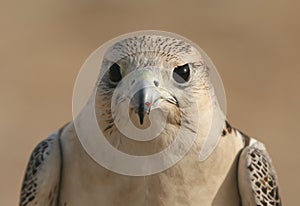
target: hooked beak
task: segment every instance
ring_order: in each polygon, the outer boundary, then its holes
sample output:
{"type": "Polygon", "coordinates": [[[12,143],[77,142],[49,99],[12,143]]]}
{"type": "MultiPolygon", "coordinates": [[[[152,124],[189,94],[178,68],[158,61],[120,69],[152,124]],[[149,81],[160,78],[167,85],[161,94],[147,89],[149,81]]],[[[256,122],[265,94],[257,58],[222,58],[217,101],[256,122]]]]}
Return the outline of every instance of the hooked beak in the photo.
{"type": "Polygon", "coordinates": [[[131,89],[131,94],[133,94],[130,100],[132,107],[137,114],[139,118],[139,122],[142,126],[144,122],[145,115],[149,115],[149,114],[153,109],[158,108],[160,103],[163,101],[167,101],[173,104],[178,105],[176,98],[171,95],[167,90],[161,87],[160,86],[160,82],[153,77],[153,75],[141,75],[142,78],[135,83],[131,89]]]}
{"type": "Polygon", "coordinates": [[[147,101],[148,100],[144,97],[148,94],[147,93],[144,89],[142,89],[135,93],[132,100],[135,106],[135,112],[138,114],[139,118],[140,124],[143,125],[145,113],[149,113],[150,111],[150,105],[151,103],[147,101]]]}

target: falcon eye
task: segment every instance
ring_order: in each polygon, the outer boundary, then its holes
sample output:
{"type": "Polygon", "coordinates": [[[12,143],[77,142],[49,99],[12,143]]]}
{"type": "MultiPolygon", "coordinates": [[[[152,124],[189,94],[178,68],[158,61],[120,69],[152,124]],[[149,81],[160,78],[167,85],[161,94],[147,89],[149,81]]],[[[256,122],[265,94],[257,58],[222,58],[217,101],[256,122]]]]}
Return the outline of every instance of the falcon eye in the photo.
{"type": "Polygon", "coordinates": [[[188,64],[185,64],[181,66],[176,66],[178,67],[174,68],[173,73],[173,78],[176,82],[180,83],[184,83],[188,81],[190,77],[190,69],[188,64]]]}
{"type": "Polygon", "coordinates": [[[111,81],[117,83],[115,82],[119,82],[122,78],[121,72],[120,70],[120,66],[116,63],[114,63],[109,69],[109,77],[111,81]]]}

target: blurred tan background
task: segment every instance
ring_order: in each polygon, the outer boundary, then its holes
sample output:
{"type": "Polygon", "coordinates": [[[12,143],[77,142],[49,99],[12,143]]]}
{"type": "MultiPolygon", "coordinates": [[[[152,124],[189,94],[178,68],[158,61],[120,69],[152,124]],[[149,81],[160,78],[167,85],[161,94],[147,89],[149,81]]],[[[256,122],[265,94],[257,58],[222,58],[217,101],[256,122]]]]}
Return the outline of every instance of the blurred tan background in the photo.
{"type": "Polygon", "coordinates": [[[30,1],[0,1],[0,92],[1,96],[0,107],[0,165],[0,205],[17,205],[19,193],[24,172],[30,153],[37,143],[54,130],[71,119],[71,102],[73,85],[78,71],[89,54],[106,41],[121,34],[137,30],[150,29],[164,30],[180,34],[199,44],[213,60],[222,76],[227,94],[228,116],[233,125],[254,136],[266,144],[275,164],[280,180],[280,191],[285,205],[299,205],[300,180],[299,176],[300,162],[299,148],[300,88],[300,2],[290,0],[286,1],[277,0],[227,1],[143,1],[135,0],[118,2],[114,1],[57,1],[30,1]]]}

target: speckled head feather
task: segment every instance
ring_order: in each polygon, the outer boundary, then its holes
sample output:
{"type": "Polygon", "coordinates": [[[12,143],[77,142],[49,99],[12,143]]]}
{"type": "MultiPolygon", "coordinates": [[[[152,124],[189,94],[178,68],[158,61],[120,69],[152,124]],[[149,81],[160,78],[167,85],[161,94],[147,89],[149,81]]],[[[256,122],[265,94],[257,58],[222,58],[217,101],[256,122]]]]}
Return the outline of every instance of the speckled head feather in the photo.
{"type": "Polygon", "coordinates": [[[197,61],[195,62],[203,63],[201,57],[200,53],[190,44],[182,40],[171,37],[166,36],[154,35],[142,35],[140,36],[136,36],[122,40],[109,49],[105,58],[115,62],[121,59],[134,55],[138,56],[138,54],[146,54],[154,56],[159,56],[164,58],[168,62],[175,62],[179,64],[187,63],[197,61]]]}

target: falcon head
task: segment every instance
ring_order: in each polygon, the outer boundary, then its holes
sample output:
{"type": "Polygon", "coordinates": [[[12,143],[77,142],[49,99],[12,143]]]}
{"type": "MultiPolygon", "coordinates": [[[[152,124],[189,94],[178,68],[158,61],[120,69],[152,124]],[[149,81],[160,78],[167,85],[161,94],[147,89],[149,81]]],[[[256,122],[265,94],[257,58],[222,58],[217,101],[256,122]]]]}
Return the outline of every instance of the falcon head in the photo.
{"type": "Polygon", "coordinates": [[[102,64],[101,72],[103,72],[102,78],[98,80],[97,87],[96,105],[99,117],[98,122],[106,137],[114,146],[123,151],[130,153],[142,155],[149,154],[160,151],[171,143],[178,134],[180,129],[183,129],[190,133],[202,136],[207,135],[211,122],[211,108],[217,105],[209,75],[209,69],[199,49],[193,44],[187,40],[172,35],[164,34],[138,34],[119,41],[112,45],[105,54],[102,64]],[[144,137],[150,134],[151,137],[144,137]]]}

